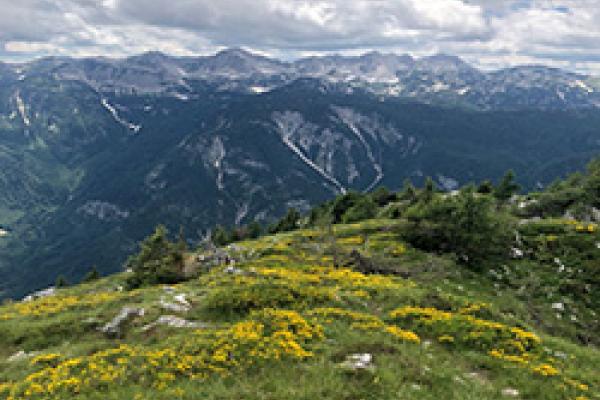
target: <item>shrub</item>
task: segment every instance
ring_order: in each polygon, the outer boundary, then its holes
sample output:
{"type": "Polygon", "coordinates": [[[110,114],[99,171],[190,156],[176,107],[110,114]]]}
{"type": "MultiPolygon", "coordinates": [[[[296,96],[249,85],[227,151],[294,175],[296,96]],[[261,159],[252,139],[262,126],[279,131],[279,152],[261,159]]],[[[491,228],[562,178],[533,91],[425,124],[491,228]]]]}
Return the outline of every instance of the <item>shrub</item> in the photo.
{"type": "Polygon", "coordinates": [[[347,223],[351,223],[373,218],[376,216],[377,210],[377,204],[370,197],[366,196],[357,201],[353,206],[346,210],[342,218],[342,222],[347,223]]]}
{"type": "Polygon", "coordinates": [[[496,199],[501,202],[506,202],[515,194],[520,190],[520,186],[515,181],[515,175],[513,171],[509,170],[504,176],[494,191],[493,194],[496,199]]]}
{"type": "Polygon", "coordinates": [[[512,225],[508,217],[494,208],[490,197],[476,194],[472,188],[468,188],[456,196],[444,198],[440,196],[434,198],[429,202],[420,202],[407,210],[406,217],[409,223],[403,234],[408,242],[414,246],[423,250],[453,253],[457,255],[460,261],[471,266],[481,266],[482,262],[507,257],[512,242],[513,232],[512,225]]]}
{"type": "Polygon", "coordinates": [[[398,196],[394,193],[389,191],[386,187],[380,187],[374,191],[371,195],[372,200],[380,207],[386,206],[388,204],[397,200],[398,200],[398,196]]]}
{"type": "Polygon", "coordinates": [[[213,243],[217,246],[224,246],[232,242],[231,234],[229,233],[227,229],[222,226],[218,225],[218,227],[217,225],[212,233],[211,238],[211,239],[213,243]]]}
{"type": "Polygon", "coordinates": [[[166,228],[161,225],[156,228],[154,233],[142,242],[140,252],[136,255],[131,256],[126,263],[126,267],[132,269],[133,275],[128,278],[127,283],[130,289],[145,285],[158,284],[169,284],[176,283],[184,279],[184,249],[181,244],[172,243],[168,240],[166,228]]]}
{"type": "Polygon", "coordinates": [[[85,283],[94,281],[99,279],[101,276],[99,272],[96,267],[97,266],[93,266],[91,270],[86,274],[82,281],[83,282],[85,283]]]}
{"type": "Polygon", "coordinates": [[[270,233],[274,234],[280,232],[286,232],[298,229],[299,225],[300,217],[300,213],[294,208],[290,208],[284,217],[272,226],[269,228],[270,233]]]}
{"type": "Polygon", "coordinates": [[[319,304],[334,299],[334,293],[327,288],[299,285],[292,285],[280,283],[256,281],[258,282],[248,282],[244,285],[235,286],[234,288],[217,288],[207,295],[206,304],[207,309],[222,314],[244,314],[254,310],[259,310],[265,308],[301,307],[314,304],[319,304]]]}

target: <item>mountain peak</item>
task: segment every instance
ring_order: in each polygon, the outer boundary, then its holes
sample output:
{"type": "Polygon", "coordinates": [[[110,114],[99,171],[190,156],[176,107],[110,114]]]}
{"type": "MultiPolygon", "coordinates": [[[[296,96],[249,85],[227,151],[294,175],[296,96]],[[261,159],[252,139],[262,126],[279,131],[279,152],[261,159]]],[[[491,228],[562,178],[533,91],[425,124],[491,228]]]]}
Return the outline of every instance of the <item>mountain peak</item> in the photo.
{"type": "Polygon", "coordinates": [[[249,59],[266,59],[267,57],[253,53],[243,48],[239,47],[235,47],[233,48],[229,48],[219,51],[212,57],[217,58],[228,58],[249,59]]]}
{"type": "Polygon", "coordinates": [[[460,57],[443,53],[439,53],[434,55],[421,58],[418,63],[422,66],[429,66],[430,68],[438,70],[443,69],[457,70],[460,69],[473,69],[473,67],[467,63],[460,57]]]}

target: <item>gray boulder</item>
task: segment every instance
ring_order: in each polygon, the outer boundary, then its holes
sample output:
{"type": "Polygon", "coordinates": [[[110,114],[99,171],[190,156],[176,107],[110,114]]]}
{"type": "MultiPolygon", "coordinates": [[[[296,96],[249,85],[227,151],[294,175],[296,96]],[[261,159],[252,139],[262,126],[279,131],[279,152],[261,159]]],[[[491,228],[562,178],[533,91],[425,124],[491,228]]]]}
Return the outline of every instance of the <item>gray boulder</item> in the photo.
{"type": "Polygon", "coordinates": [[[100,331],[110,337],[116,337],[121,336],[122,332],[122,326],[129,321],[134,318],[144,316],[145,310],[142,308],[125,307],[108,323],[99,329],[100,331]]]}

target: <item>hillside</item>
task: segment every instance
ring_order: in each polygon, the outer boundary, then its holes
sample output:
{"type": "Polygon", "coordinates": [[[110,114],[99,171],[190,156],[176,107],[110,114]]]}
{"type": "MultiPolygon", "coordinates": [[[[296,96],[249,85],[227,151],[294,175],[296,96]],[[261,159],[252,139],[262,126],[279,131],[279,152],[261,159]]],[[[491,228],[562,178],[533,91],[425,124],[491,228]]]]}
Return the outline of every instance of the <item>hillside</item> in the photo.
{"type": "MultiPolygon", "coordinates": [[[[599,226],[584,219],[597,197],[589,197],[600,171],[591,165],[587,175],[577,175],[545,192],[518,199],[528,204],[512,203],[509,198],[515,189],[508,177],[489,194],[483,184],[476,194],[471,187],[451,196],[433,191],[428,184],[422,191],[409,187],[399,194],[347,195],[316,208],[300,224],[291,217],[284,218],[275,230],[286,230],[286,221],[292,221],[291,230],[215,248],[208,246],[183,254],[183,280],[178,284],[146,285],[130,290],[134,275],[167,265],[150,261],[134,270],[58,291],[53,295],[0,307],[0,396],[12,399],[173,399],[282,399],[396,399],[600,399],[598,293],[599,226]],[[567,191],[571,200],[556,209],[546,207],[564,198],[567,191]],[[374,210],[367,204],[381,199],[374,218],[362,219],[374,210]],[[317,222],[330,212],[335,225],[317,222]],[[578,215],[557,218],[551,214],[568,211],[578,215]],[[505,227],[518,230],[505,237],[505,227]],[[507,249],[517,243],[508,257],[507,249]]],[[[160,231],[145,242],[140,255],[152,253],[160,231]]],[[[163,253],[163,264],[171,259],[163,253]]]]}

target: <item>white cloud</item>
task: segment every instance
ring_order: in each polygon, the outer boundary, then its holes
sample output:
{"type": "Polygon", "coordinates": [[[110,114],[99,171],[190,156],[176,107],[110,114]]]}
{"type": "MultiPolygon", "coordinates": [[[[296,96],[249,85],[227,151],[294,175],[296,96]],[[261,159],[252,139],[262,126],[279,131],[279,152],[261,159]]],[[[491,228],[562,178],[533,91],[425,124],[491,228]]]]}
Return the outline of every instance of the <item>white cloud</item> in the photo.
{"type": "Polygon", "coordinates": [[[496,68],[517,63],[543,63],[586,71],[597,71],[600,58],[600,7],[596,0],[217,0],[21,0],[0,0],[0,59],[21,59],[54,54],[79,56],[96,55],[122,56],[149,50],[158,50],[179,55],[205,54],[227,46],[242,46],[287,58],[308,54],[320,54],[324,52],[356,53],[363,50],[376,49],[421,55],[440,51],[462,56],[471,62],[486,68],[496,68]]]}

